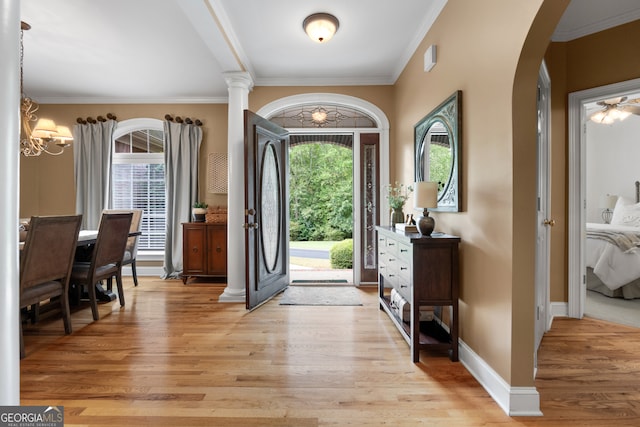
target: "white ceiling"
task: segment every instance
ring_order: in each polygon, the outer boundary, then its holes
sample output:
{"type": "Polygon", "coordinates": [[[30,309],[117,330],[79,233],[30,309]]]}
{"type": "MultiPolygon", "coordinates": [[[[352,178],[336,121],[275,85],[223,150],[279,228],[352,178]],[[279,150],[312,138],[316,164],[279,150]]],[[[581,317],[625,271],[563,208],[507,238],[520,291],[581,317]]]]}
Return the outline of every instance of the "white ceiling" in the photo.
{"type": "MultiPolygon", "coordinates": [[[[334,85],[393,84],[447,0],[268,0],[112,0],[105,2],[82,0],[21,0],[21,19],[31,25],[32,29],[24,33],[24,86],[26,94],[41,103],[104,103],[227,102],[227,87],[222,74],[226,71],[249,71],[256,85],[334,85]],[[314,12],[332,12],[341,22],[335,38],[325,44],[316,44],[307,37],[302,28],[304,18],[314,12]],[[375,37],[379,28],[385,28],[385,37],[375,37]]],[[[554,35],[554,40],[568,40],[640,18],[640,0],[573,0],[554,35]]]]}

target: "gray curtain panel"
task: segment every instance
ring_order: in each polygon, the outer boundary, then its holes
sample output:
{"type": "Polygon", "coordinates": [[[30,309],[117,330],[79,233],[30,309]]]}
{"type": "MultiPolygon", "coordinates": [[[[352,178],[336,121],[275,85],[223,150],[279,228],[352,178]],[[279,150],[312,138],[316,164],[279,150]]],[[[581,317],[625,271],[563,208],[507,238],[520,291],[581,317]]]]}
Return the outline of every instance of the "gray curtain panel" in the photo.
{"type": "Polygon", "coordinates": [[[102,122],[74,125],[73,129],[74,145],[73,149],[74,159],[74,170],[76,189],[76,213],[83,215],[81,229],[97,230],[102,210],[107,206],[111,181],[110,174],[113,133],[118,123],[113,120],[102,122]]]}
{"type": "Polygon", "coordinates": [[[182,244],[182,223],[191,221],[191,208],[198,197],[198,169],[199,151],[202,139],[202,129],[195,125],[164,121],[166,190],[167,194],[166,203],[167,212],[166,223],[166,236],[164,270],[163,278],[178,278],[182,272],[183,267],[182,244]]]}

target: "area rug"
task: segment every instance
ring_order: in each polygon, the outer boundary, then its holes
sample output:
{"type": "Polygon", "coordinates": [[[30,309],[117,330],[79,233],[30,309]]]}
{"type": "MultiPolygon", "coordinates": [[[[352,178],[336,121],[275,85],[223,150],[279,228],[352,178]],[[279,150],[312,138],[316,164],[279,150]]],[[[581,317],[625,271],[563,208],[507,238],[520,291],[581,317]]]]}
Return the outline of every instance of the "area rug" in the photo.
{"type": "Polygon", "coordinates": [[[362,305],[357,288],[350,286],[289,286],[284,292],[279,303],[281,305],[298,305],[321,306],[358,306],[362,305]]]}
{"type": "Polygon", "coordinates": [[[348,284],[347,280],[342,279],[328,280],[323,279],[319,279],[317,280],[292,280],[291,283],[295,285],[302,284],[312,284],[325,283],[329,283],[348,284]]]}

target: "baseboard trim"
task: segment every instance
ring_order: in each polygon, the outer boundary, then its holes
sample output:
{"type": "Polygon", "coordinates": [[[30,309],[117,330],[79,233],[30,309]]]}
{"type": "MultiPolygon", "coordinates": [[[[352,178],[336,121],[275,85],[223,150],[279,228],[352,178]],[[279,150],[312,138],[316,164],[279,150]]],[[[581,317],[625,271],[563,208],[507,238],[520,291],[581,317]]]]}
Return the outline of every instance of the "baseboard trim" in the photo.
{"type": "Polygon", "coordinates": [[[551,302],[550,305],[551,309],[551,313],[552,319],[555,317],[568,317],[568,303],[566,302],[551,302]]]}
{"type": "MultiPolygon", "coordinates": [[[[164,273],[164,268],[161,266],[137,266],[136,268],[137,276],[142,277],[151,277],[156,276],[154,277],[160,278],[164,273]]],[[[131,267],[130,265],[125,265],[122,269],[122,276],[132,276],[131,267]]]]}
{"type": "Polygon", "coordinates": [[[535,387],[512,387],[480,357],[470,347],[461,340],[459,342],[459,355],[460,361],[465,367],[484,388],[508,416],[541,416],[543,415],[540,409],[540,397],[535,387]]]}

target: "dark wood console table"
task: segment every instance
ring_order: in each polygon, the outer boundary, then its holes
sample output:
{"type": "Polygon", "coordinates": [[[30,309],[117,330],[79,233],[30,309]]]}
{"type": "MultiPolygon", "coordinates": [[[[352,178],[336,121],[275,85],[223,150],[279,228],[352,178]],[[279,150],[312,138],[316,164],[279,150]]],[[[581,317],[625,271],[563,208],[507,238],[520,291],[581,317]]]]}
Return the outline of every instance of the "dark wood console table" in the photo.
{"type": "Polygon", "coordinates": [[[410,346],[412,359],[414,363],[419,361],[419,349],[448,349],[450,360],[458,361],[458,309],[459,285],[458,246],[461,238],[441,233],[435,233],[431,236],[423,236],[418,233],[400,233],[389,227],[377,226],[378,242],[379,300],[381,310],[386,312],[410,346]],[[439,320],[420,321],[420,306],[452,307],[447,331],[439,320]],[[410,316],[405,320],[394,308],[390,297],[393,288],[410,304],[410,316]]]}

